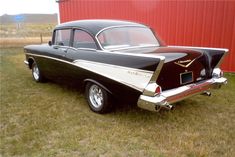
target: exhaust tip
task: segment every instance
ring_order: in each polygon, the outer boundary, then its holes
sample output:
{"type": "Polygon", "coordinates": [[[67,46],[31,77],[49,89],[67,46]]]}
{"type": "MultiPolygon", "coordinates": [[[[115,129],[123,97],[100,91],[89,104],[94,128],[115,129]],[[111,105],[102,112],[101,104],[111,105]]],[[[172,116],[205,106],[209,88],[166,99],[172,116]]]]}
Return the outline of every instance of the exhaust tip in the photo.
{"type": "Polygon", "coordinates": [[[168,110],[173,110],[174,108],[174,106],[172,105],[168,105],[166,106],[168,110]]]}
{"type": "Polygon", "coordinates": [[[168,110],[173,110],[174,108],[174,106],[167,103],[162,104],[164,105],[157,105],[156,104],[155,109],[158,113],[162,108],[164,108],[168,110]]]}
{"type": "Polygon", "coordinates": [[[207,91],[204,91],[202,95],[209,96],[211,96],[211,92],[207,91]]]}
{"type": "Polygon", "coordinates": [[[170,110],[174,110],[175,108],[175,106],[171,105],[171,106],[170,110]]]}

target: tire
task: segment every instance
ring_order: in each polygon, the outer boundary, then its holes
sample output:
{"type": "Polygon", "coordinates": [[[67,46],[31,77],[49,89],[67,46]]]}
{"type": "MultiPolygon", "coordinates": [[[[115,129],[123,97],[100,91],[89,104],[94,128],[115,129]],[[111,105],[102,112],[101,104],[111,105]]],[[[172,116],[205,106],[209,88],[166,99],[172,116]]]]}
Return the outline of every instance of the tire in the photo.
{"type": "Polygon", "coordinates": [[[111,98],[110,94],[108,92],[98,85],[93,83],[87,83],[86,85],[85,92],[86,98],[89,106],[91,110],[97,113],[101,113],[100,114],[111,112],[110,111],[112,107],[112,106],[110,102],[111,98]]]}
{"type": "Polygon", "coordinates": [[[39,68],[38,69],[38,64],[37,66],[36,62],[33,62],[32,66],[31,70],[32,68],[32,75],[33,79],[37,82],[43,82],[44,80],[44,79],[39,68]]]}

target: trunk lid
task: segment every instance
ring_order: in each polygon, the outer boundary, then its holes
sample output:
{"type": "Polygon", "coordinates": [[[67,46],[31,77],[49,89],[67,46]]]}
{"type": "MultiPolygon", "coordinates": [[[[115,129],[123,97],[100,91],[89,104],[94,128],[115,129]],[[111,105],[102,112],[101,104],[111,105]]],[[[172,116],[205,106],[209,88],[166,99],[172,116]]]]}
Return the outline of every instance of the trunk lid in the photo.
{"type": "Polygon", "coordinates": [[[211,67],[208,61],[208,56],[201,50],[196,50],[180,48],[166,47],[155,47],[153,48],[149,48],[133,49],[125,50],[125,52],[130,53],[134,53],[145,54],[148,56],[164,56],[165,58],[164,64],[158,78],[157,77],[156,83],[162,87],[162,90],[165,90],[175,88],[183,85],[200,81],[211,77],[211,73],[213,69],[211,67]]]}

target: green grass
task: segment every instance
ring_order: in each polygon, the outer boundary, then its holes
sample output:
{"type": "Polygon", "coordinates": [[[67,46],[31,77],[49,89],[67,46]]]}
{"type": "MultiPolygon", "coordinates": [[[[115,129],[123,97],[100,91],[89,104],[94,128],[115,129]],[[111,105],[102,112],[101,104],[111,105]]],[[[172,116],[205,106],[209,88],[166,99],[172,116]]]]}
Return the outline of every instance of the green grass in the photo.
{"type": "Polygon", "coordinates": [[[191,157],[198,156],[235,156],[235,74],[228,74],[224,75],[229,79],[228,85],[219,90],[214,90],[211,97],[200,96],[196,96],[183,101],[176,104],[175,110],[171,111],[163,111],[159,113],[154,113],[137,108],[134,104],[123,104],[118,107],[111,113],[103,115],[96,114],[89,110],[86,100],[80,90],[70,87],[50,82],[41,84],[36,83],[32,80],[31,73],[23,63],[24,55],[22,49],[0,49],[1,53],[0,68],[1,97],[0,130],[0,156],[70,156],[101,156],[105,157],[116,156],[131,156],[136,157],[141,156],[187,156],[191,157]]]}

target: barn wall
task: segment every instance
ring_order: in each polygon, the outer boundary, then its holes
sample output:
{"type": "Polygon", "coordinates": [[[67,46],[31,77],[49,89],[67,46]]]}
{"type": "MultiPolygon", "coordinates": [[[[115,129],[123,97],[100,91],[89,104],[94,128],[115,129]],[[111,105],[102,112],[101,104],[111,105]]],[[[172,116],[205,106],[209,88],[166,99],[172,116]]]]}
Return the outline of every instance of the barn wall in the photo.
{"type": "Polygon", "coordinates": [[[83,19],[121,19],[134,21],[146,24],[153,28],[168,45],[179,45],[198,46],[224,48],[229,48],[230,51],[224,60],[221,68],[226,71],[235,72],[235,1],[219,1],[215,0],[207,1],[168,1],[134,0],[64,0],[59,2],[60,18],[61,22],[83,19]]]}

